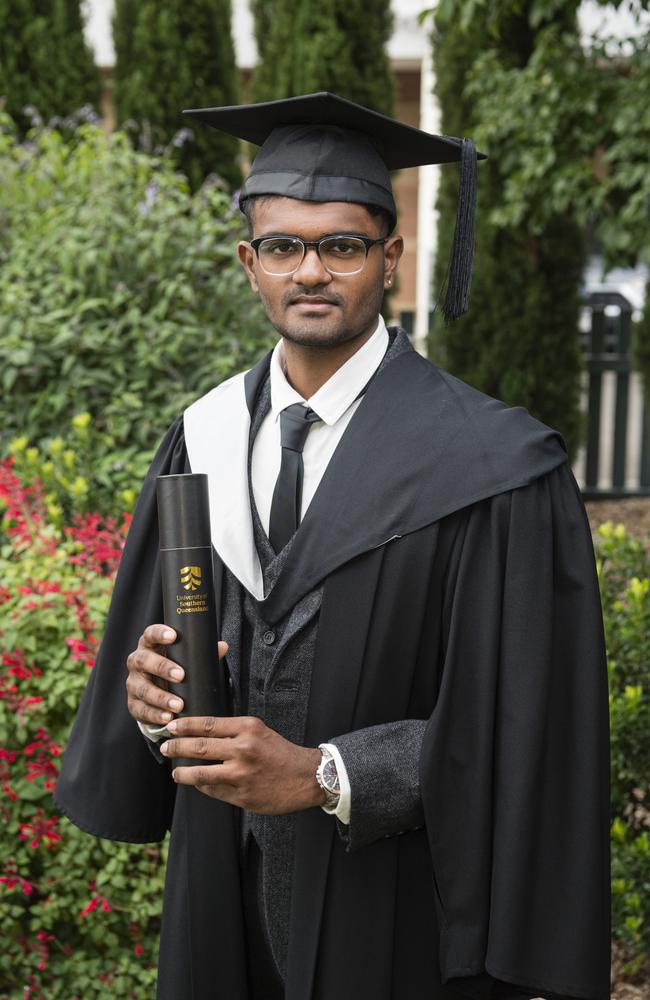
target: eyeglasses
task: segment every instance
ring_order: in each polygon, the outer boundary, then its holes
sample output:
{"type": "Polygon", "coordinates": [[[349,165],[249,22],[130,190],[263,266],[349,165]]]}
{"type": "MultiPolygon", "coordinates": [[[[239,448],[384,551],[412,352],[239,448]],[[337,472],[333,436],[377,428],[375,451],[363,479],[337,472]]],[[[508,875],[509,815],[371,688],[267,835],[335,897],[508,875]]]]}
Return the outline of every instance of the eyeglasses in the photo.
{"type": "Polygon", "coordinates": [[[374,239],[364,236],[337,234],[325,237],[315,242],[305,241],[300,238],[291,236],[276,236],[256,238],[250,241],[264,272],[271,275],[291,275],[300,267],[308,249],[315,249],[323,266],[333,275],[351,275],[360,272],[364,267],[368,252],[371,247],[384,244],[388,238],[374,239]]]}

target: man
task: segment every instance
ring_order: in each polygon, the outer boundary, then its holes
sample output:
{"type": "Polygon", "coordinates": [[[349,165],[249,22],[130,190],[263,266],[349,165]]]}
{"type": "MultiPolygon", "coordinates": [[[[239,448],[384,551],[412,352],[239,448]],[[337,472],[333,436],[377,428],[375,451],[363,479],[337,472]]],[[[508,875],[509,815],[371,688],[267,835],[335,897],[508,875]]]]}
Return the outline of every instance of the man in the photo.
{"type": "MultiPolygon", "coordinates": [[[[329,94],[264,105],[192,112],[209,123],[262,144],[241,196],[252,238],[239,244],[239,259],[281,340],[252,370],[228,380],[191,406],[166,434],[143,487],[121,564],[101,650],[74,726],[56,793],[56,802],[79,826],[97,835],[136,842],[160,840],[171,827],[157,995],[164,1000],[335,1000],[573,997],[601,1000],[609,996],[609,786],[607,673],[597,579],[587,519],[560,435],[522,410],[491,399],[418,356],[401,329],[386,329],[379,310],[402,253],[388,169],[416,162],[462,160],[461,208],[471,207],[476,156],[472,143],[420,133],[329,94]],[[176,635],[162,624],[154,477],[186,471],[208,473],[223,665],[229,671],[233,714],[222,718],[183,718],[181,701],[165,688],[179,669],[163,654],[176,635]],[[173,757],[196,759],[196,766],[170,768],[173,757]]],[[[471,234],[460,210],[446,304],[451,318],[467,306],[471,234]]]]}

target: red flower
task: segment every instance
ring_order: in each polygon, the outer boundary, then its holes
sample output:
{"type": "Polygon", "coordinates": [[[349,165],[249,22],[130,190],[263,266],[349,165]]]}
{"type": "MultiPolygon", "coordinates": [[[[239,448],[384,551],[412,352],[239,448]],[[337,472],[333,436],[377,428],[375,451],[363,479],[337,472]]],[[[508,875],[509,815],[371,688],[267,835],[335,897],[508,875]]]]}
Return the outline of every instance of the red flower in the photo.
{"type": "Polygon", "coordinates": [[[85,663],[87,666],[92,667],[94,660],[91,650],[84,640],[76,637],[66,637],[65,641],[71,651],[71,655],[73,660],[85,663]]]}
{"type": "Polygon", "coordinates": [[[111,575],[116,569],[122,552],[126,530],[126,524],[118,525],[115,518],[103,518],[98,514],[89,514],[84,517],[77,515],[73,526],[64,528],[65,536],[78,543],[79,553],[69,560],[74,564],[83,565],[95,572],[105,575],[111,575]]]}
{"type": "Polygon", "coordinates": [[[80,916],[85,918],[93,911],[97,908],[98,902],[98,897],[96,896],[92,898],[84,909],[80,911],[80,916]]]}
{"type": "Polygon", "coordinates": [[[17,793],[13,790],[6,780],[2,785],[3,790],[8,796],[12,801],[17,801],[18,797],[17,793]]]}
{"type": "Polygon", "coordinates": [[[43,808],[39,808],[34,817],[32,823],[21,823],[19,827],[19,839],[23,841],[28,840],[31,835],[29,846],[34,849],[40,845],[41,841],[44,842],[49,849],[53,850],[61,840],[61,836],[56,829],[58,822],[58,818],[54,816],[45,819],[43,808]]]}
{"type": "Polygon", "coordinates": [[[18,886],[25,895],[31,895],[33,891],[33,887],[28,881],[18,874],[13,859],[9,859],[5,866],[5,871],[4,875],[0,876],[0,884],[5,885],[8,891],[11,891],[18,886]]]}
{"type": "Polygon", "coordinates": [[[104,896],[97,894],[95,894],[90,900],[84,909],[80,911],[80,916],[84,918],[97,909],[101,905],[102,910],[105,912],[112,912],[112,906],[104,896]]]}
{"type": "Polygon", "coordinates": [[[24,656],[21,654],[17,655],[15,651],[11,653],[4,652],[2,658],[2,662],[4,665],[13,666],[19,665],[24,662],[24,656]]]}
{"type": "Polygon", "coordinates": [[[87,653],[88,648],[84,641],[76,637],[66,637],[65,641],[71,652],[73,659],[83,661],[85,657],[81,654],[87,653]]]}
{"type": "Polygon", "coordinates": [[[30,680],[34,677],[41,676],[42,672],[38,667],[30,667],[25,664],[25,658],[23,650],[14,650],[2,654],[2,662],[6,669],[0,671],[0,700],[6,701],[10,711],[22,717],[28,708],[41,702],[43,698],[39,696],[28,696],[21,693],[18,682],[30,680]]]}

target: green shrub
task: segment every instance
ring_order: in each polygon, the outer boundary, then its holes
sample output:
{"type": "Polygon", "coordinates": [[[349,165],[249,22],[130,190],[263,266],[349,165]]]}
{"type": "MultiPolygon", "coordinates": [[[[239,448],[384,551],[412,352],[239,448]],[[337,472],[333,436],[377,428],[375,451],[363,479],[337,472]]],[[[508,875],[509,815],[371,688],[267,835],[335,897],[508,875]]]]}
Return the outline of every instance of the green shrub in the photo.
{"type": "Polygon", "coordinates": [[[386,114],[392,113],[394,82],[386,46],[393,28],[393,17],[389,0],[375,0],[370,18],[365,0],[332,0],[328,5],[310,0],[252,0],[256,41],[260,56],[252,81],[253,99],[259,102],[326,90],[386,114]]]}
{"type": "Polygon", "coordinates": [[[99,111],[101,91],[100,77],[91,50],[84,37],[82,12],[80,0],[51,0],[47,3],[37,0],[0,0],[0,107],[13,116],[22,134],[30,128],[34,117],[47,121],[55,117],[65,119],[84,105],[85,112],[99,111]]]}
{"type": "Polygon", "coordinates": [[[134,448],[115,453],[110,435],[98,431],[87,411],[75,415],[70,423],[70,430],[66,438],[56,435],[44,439],[35,445],[24,435],[9,442],[8,449],[13,461],[13,469],[25,486],[40,488],[49,522],[60,529],[71,522],[75,514],[86,514],[99,510],[109,513],[132,511],[138,494],[137,486],[144,479],[151,456],[134,448]]]}
{"type": "MultiPolygon", "coordinates": [[[[509,186],[532,137],[548,130],[532,99],[525,130],[500,137],[481,147],[489,159],[478,164],[476,243],[469,312],[446,327],[439,311],[429,339],[429,356],[455,375],[511,405],[524,405],[533,415],[563,433],[570,455],[574,455],[584,434],[579,405],[581,360],[578,335],[579,295],[585,256],[583,233],[569,213],[557,213],[540,227],[529,213],[508,226],[496,222],[509,186]]],[[[464,25],[455,0],[437,8],[433,38],[435,89],[442,109],[441,132],[478,139],[485,122],[477,108],[482,92],[490,87],[495,73],[513,75],[508,94],[520,95],[523,69],[539,60],[546,34],[528,23],[533,3],[512,4],[491,33],[488,28],[488,13],[496,17],[498,5],[485,7],[486,17],[473,17],[464,25]],[[480,72],[487,52],[491,58],[491,71],[480,72]]],[[[438,237],[433,293],[442,303],[457,208],[458,170],[452,165],[442,165],[437,199],[438,237]]],[[[580,63],[580,48],[573,3],[558,3],[537,12],[545,27],[547,16],[570,40],[561,54],[580,63]]],[[[554,145],[554,161],[537,163],[549,190],[556,174],[575,153],[572,143],[574,119],[567,108],[563,119],[565,146],[554,145]]],[[[512,119],[504,111],[506,97],[492,103],[505,128],[512,119]]],[[[584,115],[584,99],[570,110],[577,116],[584,115]]]]}
{"type": "Polygon", "coordinates": [[[623,526],[607,522],[599,527],[597,551],[608,655],[611,733],[612,883],[613,936],[625,945],[629,959],[626,972],[633,974],[642,968],[650,951],[650,744],[647,739],[650,728],[650,555],[640,540],[628,534],[623,526]]]}
{"type": "Polygon", "coordinates": [[[194,195],[166,157],[156,158],[134,151],[123,133],[107,137],[95,125],[81,125],[69,143],[54,129],[35,130],[28,143],[19,144],[6,117],[0,120],[0,406],[1,448],[13,437],[26,437],[35,445],[46,437],[67,436],[71,416],[88,411],[99,438],[99,466],[109,453],[128,465],[151,453],[169,423],[194,399],[225,378],[251,365],[275,340],[236,258],[236,242],[244,236],[243,217],[216,183],[206,185],[194,195]]]}
{"type": "Polygon", "coordinates": [[[193,189],[198,188],[208,174],[217,173],[233,188],[241,182],[238,139],[181,116],[182,109],[238,104],[239,78],[231,30],[231,0],[132,0],[116,0],[113,17],[113,35],[115,47],[114,92],[118,124],[126,126],[127,121],[143,126],[135,137],[141,143],[146,142],[152,147],[171,142],[171,154],[175,162],[189,178],[193,189]]]}
{"type": "Polygon", "coordinates": [[[96,515],[73,515],[71,527],[53,525],[38,482],[27,488],[15,474],[11,460],[0,463],[0,502],[5,512],[0,528],[0,605],[2,609],[0,681],[0,914],[4,945],[0,955],[0,997],[19,1000],[90,1000],[95,997],[143,998],[153,996],[163,882],[164,848],[115,844],[85,835],[54,809],[51,796],[58,771],[58,761],[92,664],[108,604],[112,582],[129,518],[103,519],[96,515]]]}

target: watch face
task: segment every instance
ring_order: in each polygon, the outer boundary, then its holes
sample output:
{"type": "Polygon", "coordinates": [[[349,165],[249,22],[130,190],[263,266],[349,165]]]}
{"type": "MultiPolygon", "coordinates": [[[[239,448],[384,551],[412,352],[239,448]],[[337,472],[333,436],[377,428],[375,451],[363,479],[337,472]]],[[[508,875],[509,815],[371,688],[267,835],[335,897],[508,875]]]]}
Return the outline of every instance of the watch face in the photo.
{"type": "Polygon", "coordinates": [[[325,786],[330,792],[338,792],[340,789],[339,778],[335,762],[332,758],[324,764],[322,772],[322,779],[325,786]]]}

